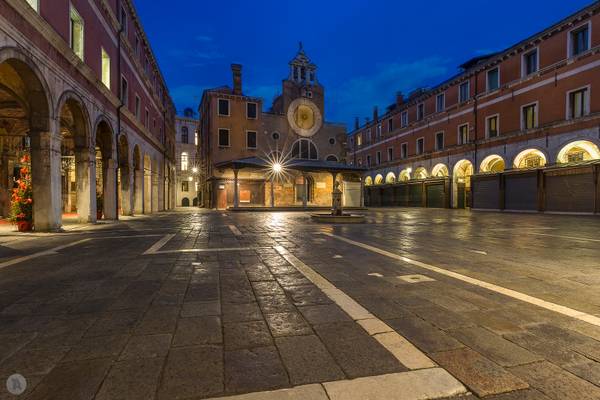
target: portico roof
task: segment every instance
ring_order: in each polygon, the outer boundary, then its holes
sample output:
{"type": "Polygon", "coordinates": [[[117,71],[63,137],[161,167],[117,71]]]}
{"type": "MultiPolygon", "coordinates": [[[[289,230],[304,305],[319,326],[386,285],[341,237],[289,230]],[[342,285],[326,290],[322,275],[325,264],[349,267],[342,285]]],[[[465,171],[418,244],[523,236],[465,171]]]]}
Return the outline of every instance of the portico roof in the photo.
{"type": "MultiPolygon", "coordinates": [[[[361,173],[367,170],[365,167],[360,167],[343,164],[338,162],[318,160],[294,159],[285,162],[284,167],[288,169],[311,172],[339,172],[337,173],[350,172],[361,173]]],[[[227,168],[238,169],[249,168],[266,169],[271,168],[271,163],[267,160],[256,157],[248,157],[239,159],[222,162],[215,165],[215,167],[220,169],[227,168]]]]}

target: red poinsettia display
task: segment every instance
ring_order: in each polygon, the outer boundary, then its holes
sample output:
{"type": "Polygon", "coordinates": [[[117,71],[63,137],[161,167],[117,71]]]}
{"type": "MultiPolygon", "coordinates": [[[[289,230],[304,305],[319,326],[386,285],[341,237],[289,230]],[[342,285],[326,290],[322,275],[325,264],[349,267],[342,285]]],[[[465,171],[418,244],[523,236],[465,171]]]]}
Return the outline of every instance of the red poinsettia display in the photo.
{"type": "Polygon", "coordinates": [[[26,155],[21,158],[20,178],[16,182],[16,187],[12,189],[11,206],[11,220],[17,224],[20,230],[30,230],[33,218],[33,195],[30,170],[30,159],[28,155],[26,155]]]}

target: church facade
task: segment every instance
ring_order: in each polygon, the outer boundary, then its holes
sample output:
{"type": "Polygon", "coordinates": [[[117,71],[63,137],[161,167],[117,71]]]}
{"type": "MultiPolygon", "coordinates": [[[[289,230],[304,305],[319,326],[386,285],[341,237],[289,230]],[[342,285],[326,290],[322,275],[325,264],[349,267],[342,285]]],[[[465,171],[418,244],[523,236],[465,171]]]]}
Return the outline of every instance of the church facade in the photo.
{"type": "Polygon", "coordinates": [[[344,193],[345,206],[360,206],[362,197],[361,182],[361,168],[345,165],[346,130],[345,125],[327,122],[325,112],[325,89],[317,79],[317,69],[300,46],[298,53],[289,63],[289,75],[283,80],[281,94],[274,99],[269,111],[263,111],[263,99],[246,95],[242,89],[242,65],[232,64],[233,87],[225,86],[204,91],[199,109],[200,119],[200,141],[199,145],[201,185],[201,202],[203,206],[216,209],[252,207],[325,207],[331,205],[334,182],[338,181],[344,193]]]}

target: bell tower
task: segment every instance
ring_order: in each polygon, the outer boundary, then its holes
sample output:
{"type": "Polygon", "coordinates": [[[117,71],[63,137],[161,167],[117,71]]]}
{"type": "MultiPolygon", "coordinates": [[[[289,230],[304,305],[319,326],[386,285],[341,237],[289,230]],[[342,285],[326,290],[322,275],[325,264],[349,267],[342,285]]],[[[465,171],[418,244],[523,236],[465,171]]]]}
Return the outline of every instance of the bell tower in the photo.
{"type": "Polygon", "coordinates": [[[317,78],[317,66],[311,62],[310,58],[306,54],[302,42],[300,42],[298,51],[295,57],[289,63],[289,75],[287,79],[283,81],[282,88],[282,111],[285,113],[292,102],[298,98],[305,98],[313,102],[319,109],[324,117],[324,89],[319,82],[317,78]]]}

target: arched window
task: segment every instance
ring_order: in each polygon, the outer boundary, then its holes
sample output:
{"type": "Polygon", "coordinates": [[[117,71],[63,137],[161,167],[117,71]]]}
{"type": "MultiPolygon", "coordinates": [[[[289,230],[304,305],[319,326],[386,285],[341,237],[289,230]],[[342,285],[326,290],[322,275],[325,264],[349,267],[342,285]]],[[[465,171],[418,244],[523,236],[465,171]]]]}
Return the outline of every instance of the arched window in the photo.
{"type": "Polygon", "coordinates": [[[181,131],[181,142],[184,144],[188,144],[189,140],[189,132],[188,128],[184,126],[181,131]]]}
{"type": "Polygon", "coordinates": [[[292,158],[300,159],[304,159],[317,160],[318,158],[318,154],[317,149],[315,145],[311,140],[307,139],[298,139],[294,144],[292,148],[292,158]]]}
{"type": "Polygon", "coordinates": [[[181,169],[182,171],[186,171],[188,170],[189,162],[188,157],[188,153],[184,152],[182,153],[181,154],[181,169]]]}
{"type": "Polygon", "coordinates": [[[326,157],[326,161],[334,162],[338,162],[338,158],[334,155],[330,155],[326,157]]]}

